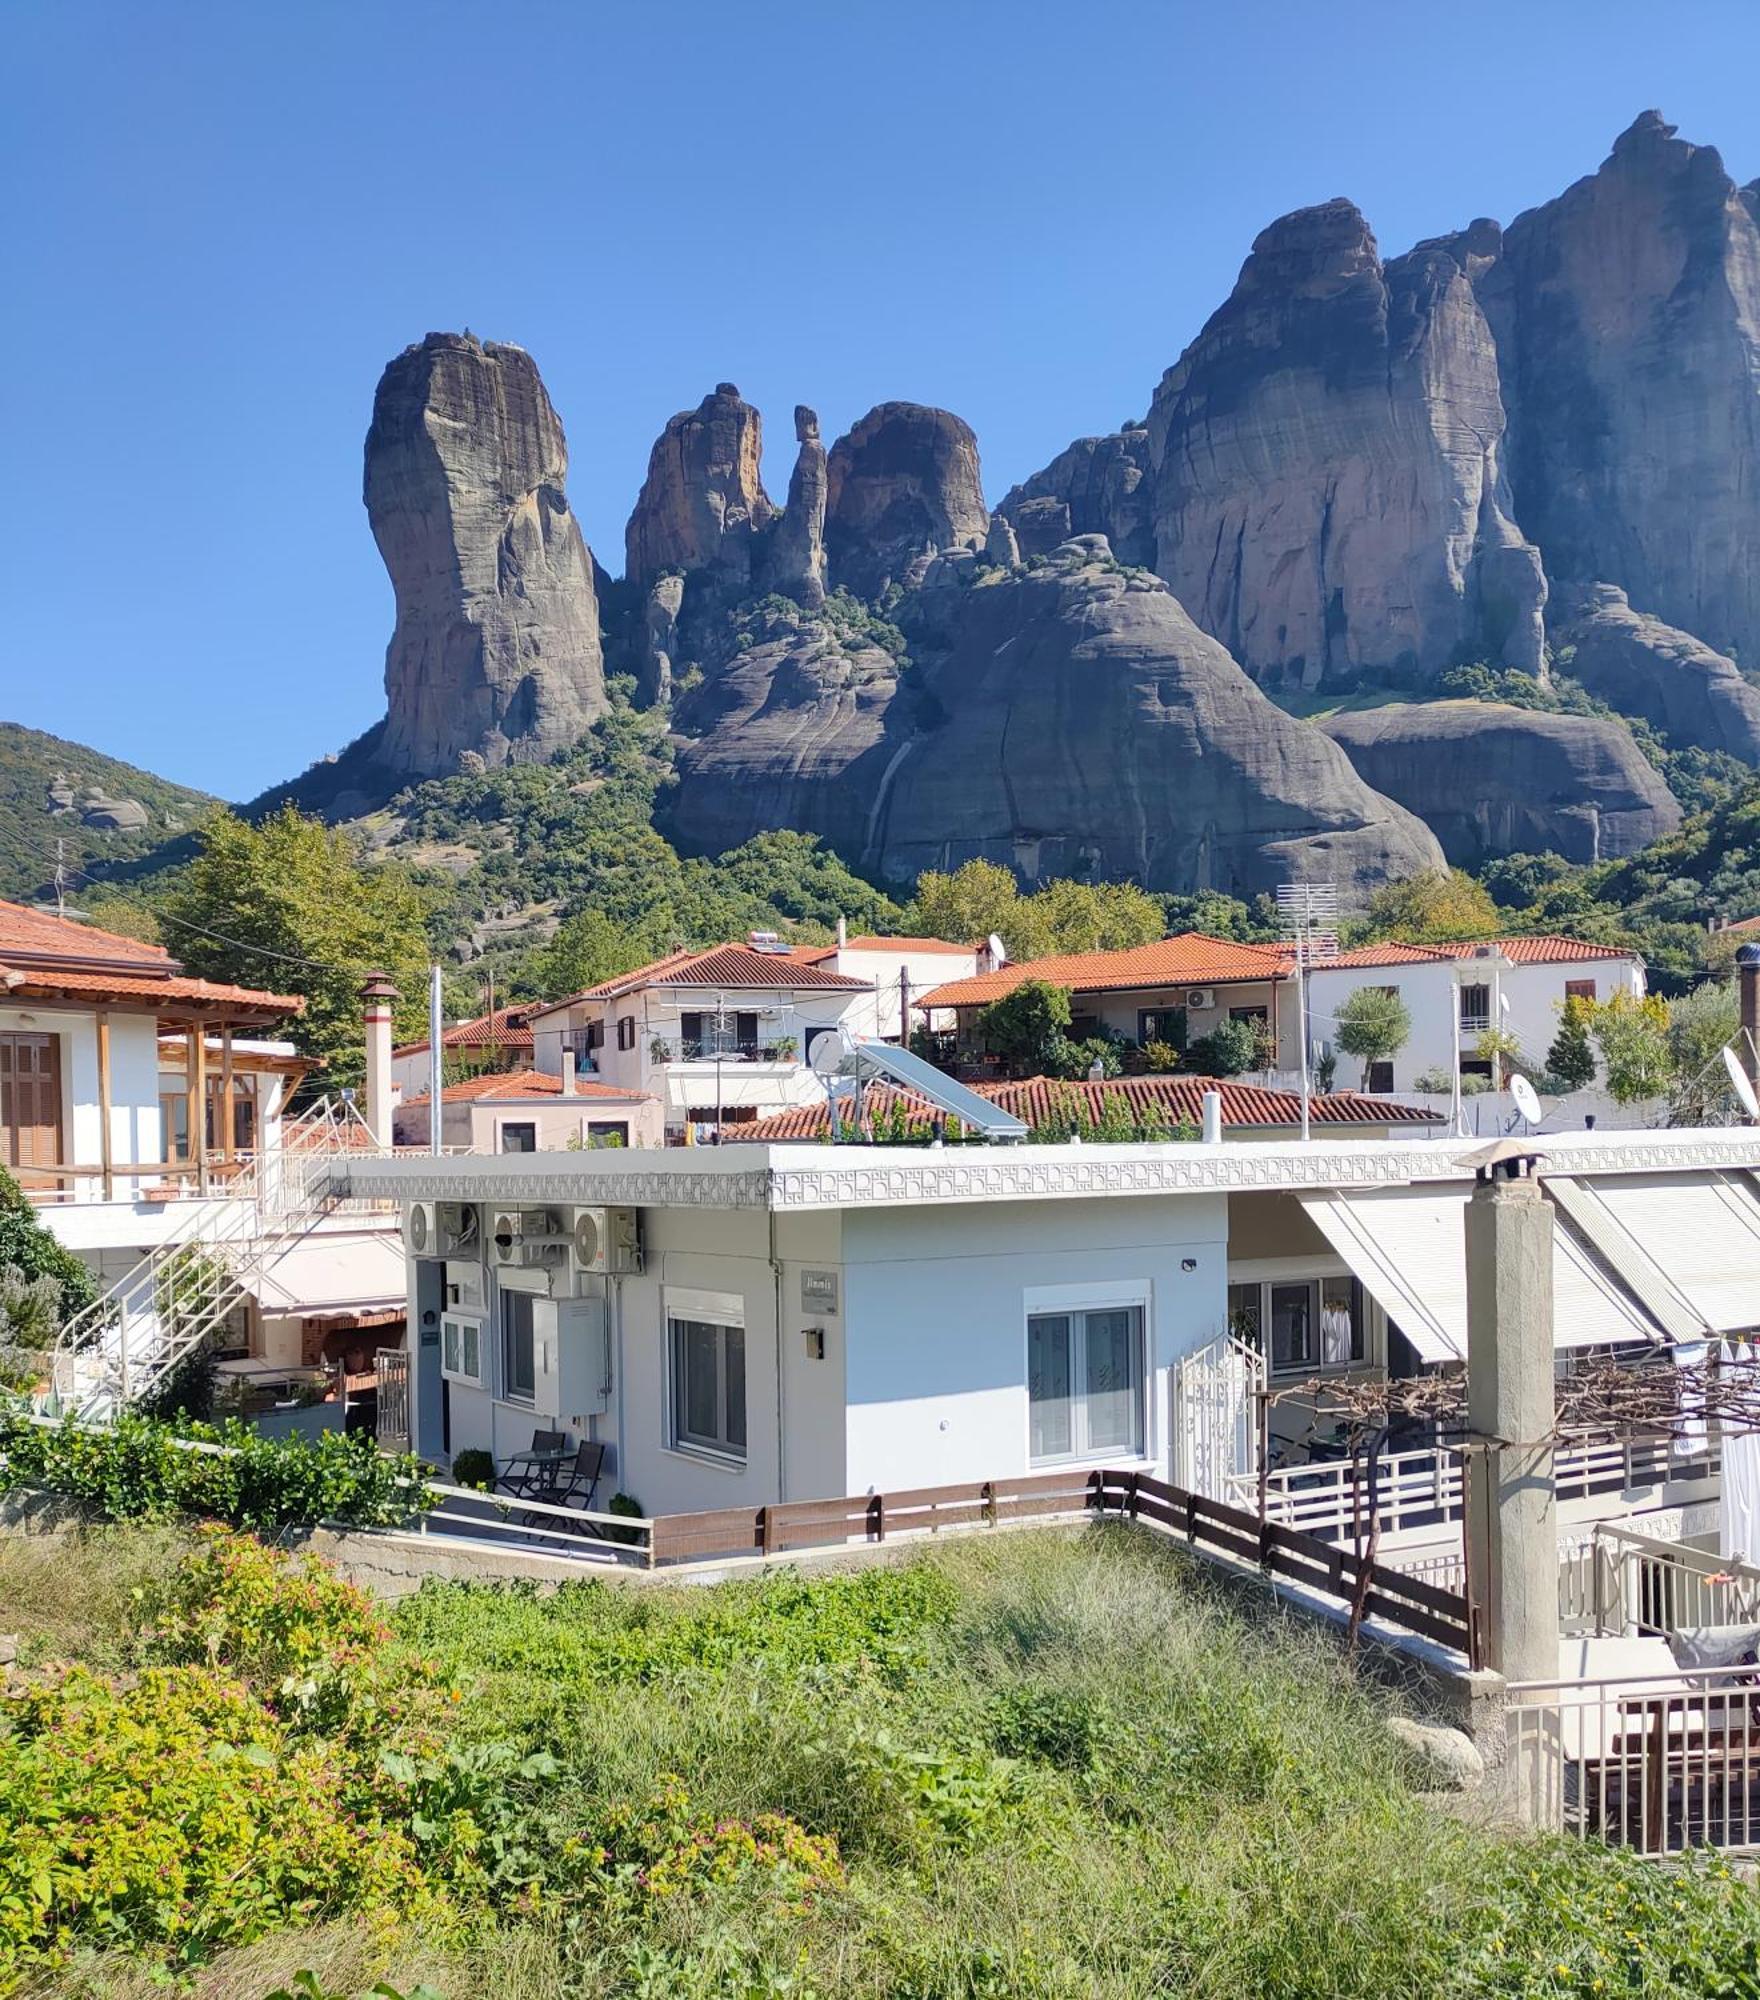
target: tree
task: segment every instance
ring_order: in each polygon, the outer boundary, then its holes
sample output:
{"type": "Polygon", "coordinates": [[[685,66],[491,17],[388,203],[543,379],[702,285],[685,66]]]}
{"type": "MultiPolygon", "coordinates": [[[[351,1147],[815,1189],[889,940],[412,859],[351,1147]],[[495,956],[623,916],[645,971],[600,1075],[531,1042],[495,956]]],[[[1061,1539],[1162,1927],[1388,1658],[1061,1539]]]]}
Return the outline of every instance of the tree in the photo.
{"type": "Polygon", "coordinates": [[[12,1175],[0,1166],[0,1271],[15,1271],[26,1284],[47,1278],[57,1286],[61,1318],[70,1317],[97,1297],[97,1286],[89,1268],[45,1227],[12,1175]]]}
{"type": "Polygon", "coordinates": [[[950,874],[931,870],[918,876],[913,899],[903,915],[906,934],[941,938],[954,942],[969,942],[995,933],[1001,937],[1011,958],[1018,961],[1044,955],[1049,947],[1043,916],[1021,897],[1014,873],[996,864],[974,858],[950,874]]]}
{"type": "Polygon", "coordinates": [[[1439,942],[1492,935],[1502,922],[1496,903],[1482,885],[1460,869],[1432,871],[1386,885],[1371,897],[1367,914],[1369,936],[1419,943],[1439,942]]]}
{"type": "Polygon", "coordinates": [[[1062,878],[1049,884],[1026,900],[1028,909],[1042,920],[1051,952],[1078,953],[1127,949],[1161,938],[1165,929],[1161,902],[1132,883],[1088,884],[1062,878]]]}
{"type": "Polygon", "coordinates": [[[1063,1074],[1070,1047],[1067,1031],[1072,1016],[1069,991],[1039,979],[1027,979],[1006,995],[986,1007],[978,1017],[978,1028],[986,1047],[1017,1075],[1063,1074]]]}
{"type": "Polygon", "coordinates": [[[1609,1094],[1621,1105],[1653,1099],[1666,1090],[1674,1074],[1674,1064],[1669,1044],[1669,1018],[1666,1003],[1656,994],[1638,998],[1623,991],[1594,1007],[1592,1033],[1602,1059],[1609,1094]]]}
{"type": "Polygon", "coordinates": [[[1669,1004],[1668,1042],[1675,1073],[1669,1088],[1669,1123],[1676,1126],[1696,1126],[1727,1122],[1735,1107],[1721,1051],[1738,1040],[1740,1033],[1739,997],[1735,984],[1709,981],[1669,1004]]]}
{"type": "Polygon", "coordinates": [[[348,835],[288,805],[255,825],[223,810],[200,828],[200,852],[159,905],[169,942],[191,973],[258,989],[303,994],[308,1006],[285,1030],[302,1051],[324,1063],[326,1087],[354,1082],[365,1064],[359,989],[373,971],[386,971],[403,994],[396,1023],[404,1034],[419,1035],[425,1022],[429,943],[425,928],[427,900],[403,869],[393,864],[365,865],[348,835]]]}
{"type": "Polygon", "coordinates": [[[1341,1050],[1361,1062],[1363,1087],[1367,1089],[1372,1064],[1391,1059],[1409,1041],[1412,1025],[1410,1013],[1401,995],[1371,986],[1357,989],[1340,1005],[1335,1021],[1336,1039],[1341,1050]]]}
{"type": "Polygon", "coordinates": [[[1527,1062],[1517,1038],[1508,1030],[1488,1027],[1478,1034],[1475,1045],[1475,1056],[1491,1065],[1491,1089],[1502,1090],[1511,1074],[1527,1074],[1531,1065],[1527,1062]]]}
{"type": "Polygon", "coordinates": [[[1572,996],[1563,1001],[1559,1028],[1547,1056],[1547,1073],[1572,1090],[1585,1088],[1594,1082],[1598,1070],[1590,1035],[1593,1005],[1581,996],[1572,996]]]}
{"type": "Polygon", "coordinates": [[[532,968],[542,998],[553,1001],[570,996],[650,961],[661,953],[647,933],[620,925],[597,908],[588,907],[564,920],[548,945],[536,958],[532,968]]]}
{"type": "Polygon", "coordinates": [[[1186,1067],[1195,1074],[1228,1079],[1258,1067],[1262,1049],[1260,1038],[1250,1021],[1231,1019],[1222,1022],[1208,1035],[1192,1043],[1186,1052],[1186,1067]]]}

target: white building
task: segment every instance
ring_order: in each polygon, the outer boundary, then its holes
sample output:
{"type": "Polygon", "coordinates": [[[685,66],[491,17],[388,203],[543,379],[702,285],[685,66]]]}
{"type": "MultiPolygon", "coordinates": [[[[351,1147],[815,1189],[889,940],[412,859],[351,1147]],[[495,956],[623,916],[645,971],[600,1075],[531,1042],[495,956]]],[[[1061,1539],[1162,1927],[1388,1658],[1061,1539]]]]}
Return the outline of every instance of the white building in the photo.
{"type": "Polygon", "coordinates": [[[1334,1043],[1338,1011],[1354,992],[1369,986],[1399,993],[1412,1019],[1412,1035],[1392,1059],[1372,1065],[1368,1078],[1354,1073],[1354,1059],[1341,1055],[1338,1082],[1380,1093],[1419,1091],[1420,1076],[1450,1077],[1458,1045],[1462,1075],[1491,1077],[1491,1063],[1477,1053],[1480,1034],[1498,1026],[1513,1037],[1527,1063],[1542,1068],[1568,997],[1604,1002],[1619,992],[1640,998],[1646,990],[1644,962],[1635,952],[1561,936],[1511,936],[1489,940],[1437,945],[1382,943],[1361,947],[1311,969],[1308,982],[1312,1040],[1318,1045],[1334,1043]]]}
{"type": "MultiPolygon", "coordinates": [[[[923,1023],[915,1008],[922,995],[941,985],[976,975],[992,962],[989,946],[955,944],[934,938],[886,938],[869,935],[848,936],[840,919],[838,942],[826,947],[793,947],[793,956],[873,987],[872,1005],[855,1005],[848,1017],[848,1025],[858,1033],[891,1042],[907,1042],[911,1029],[923,1023]]],[[[952,1013],[937,1011],[928,1017],[929,1028],[953,1027],[952,1013]]]]}
{"type": "MultiPolygon", "coordinates": [[[[408,1263],[414,1445],[436,1461],[473,1446],[506,1460],[547,1428],[607,1445],[608,1478],[656,1514],[996,1479],[1069,1464],[1134,1466],[1178,1479],[1192,1455],[1199,1408],[1174,1371],[1251,1348],[1270,1387],[1324,1374],[1447,1366],[1465,1358],[1464,1206],[1472,1185],[1461,1142],[1338,1137],[1312,1143],[894,1148],[740,1146],[689,1155],[673,1152],[363,1161],[351,1170],[354,1191],[436,1206],[408,1263]]],[[[1559,1354],[1649,1347],[1759,1324],[1760,1132],[1567,1133],[1545,1141],[1558,1211],[1554,1281],[1559,1354]]],[[[1277,1424],[1299,1457],[1315,1449],[1281,1404],[1277,1424]]]]}
{"type": "Polygon", "coordinates": [[[576,1076],[660,1103],[666,1141],[705,1138],[823,1095],[807,1063],[818,1036],[873,1019],[875,986],[814,962],[820,948],[793,948],[762,940],[679,952],[528,1014],[537,1071],[560,1078],[570,1062],[576,1076]]]}

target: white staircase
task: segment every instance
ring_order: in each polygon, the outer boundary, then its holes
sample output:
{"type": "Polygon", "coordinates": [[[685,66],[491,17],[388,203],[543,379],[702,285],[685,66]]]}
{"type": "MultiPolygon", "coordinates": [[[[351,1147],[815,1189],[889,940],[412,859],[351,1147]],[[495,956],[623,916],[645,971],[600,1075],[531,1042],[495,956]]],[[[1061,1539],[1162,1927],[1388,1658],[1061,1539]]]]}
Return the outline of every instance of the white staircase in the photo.
{"type": "Polygon", "coordinates": [[[178,1211],[178,1240],[158,1246],[62,1328],[54,1351],[53,1398],[56,1411],[87,1421],[106,1421],[149,1394],[178,1363],[218,1331],[264,1271],[333,1211],[340,1197],[338,1165],[381,1150],[351,1102],[327,1098],[296,1118],[283,1120],[279,1145],[258,1155],[246,1171],[187,1211],[178,1211]]]}

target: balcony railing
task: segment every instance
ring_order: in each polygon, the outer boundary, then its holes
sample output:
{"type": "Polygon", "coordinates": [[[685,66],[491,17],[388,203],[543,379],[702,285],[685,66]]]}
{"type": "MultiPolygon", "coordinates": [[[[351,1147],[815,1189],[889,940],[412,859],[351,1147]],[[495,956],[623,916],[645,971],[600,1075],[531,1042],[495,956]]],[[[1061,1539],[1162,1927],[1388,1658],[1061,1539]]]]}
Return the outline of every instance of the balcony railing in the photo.
{"type": "Polygon", "coordinates": [[[650,1042],[650,1057],[657,1062],[791,1063],[796,1060],[798,1045],[792,1040],[763,1041],[727,1039],[719,1042],[713,1037],[675,1039],[655,1038],[650,1042]]]}

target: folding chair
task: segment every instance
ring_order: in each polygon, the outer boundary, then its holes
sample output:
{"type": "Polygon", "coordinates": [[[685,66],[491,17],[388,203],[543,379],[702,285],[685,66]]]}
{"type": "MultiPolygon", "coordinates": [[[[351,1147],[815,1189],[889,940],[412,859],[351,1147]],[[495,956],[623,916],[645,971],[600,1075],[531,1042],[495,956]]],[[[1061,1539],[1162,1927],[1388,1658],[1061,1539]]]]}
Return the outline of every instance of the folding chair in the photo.
{"type": "Polygon", "coordinates": [[[496,1490],[520,1497],[546,1499],[551,1483],[560,1472],[565,1461],[561,1456],[566,1450],[569,1438],[566,1432],[538,1428],[534,1433],[529,1451],[510,1456],[496,1482],[496,1490]]]}
{"type": "MultiPolygon", "coordinates": [[[[606,1446],[600,1442],[589,1442],[578,1445],[566,1475],[554,1488],[541,1496],[550,1504],[567,1508],[578,1506],[583,1513],[591,1510],[606,1455],[606,1446]]],[[[601,1531],[596,1523],[582,1519],[575,1530],[574,1525],[554,1516],[529,1517],[532,1524],[598,1536],[601,1531]]]]}

